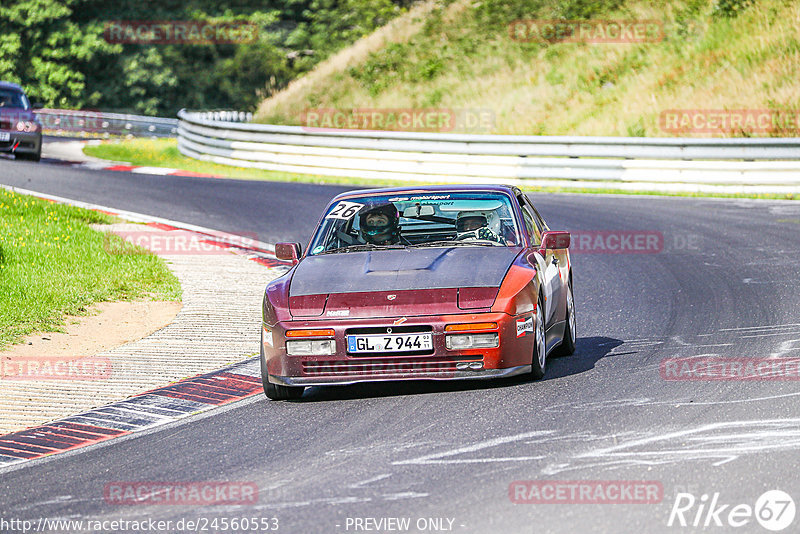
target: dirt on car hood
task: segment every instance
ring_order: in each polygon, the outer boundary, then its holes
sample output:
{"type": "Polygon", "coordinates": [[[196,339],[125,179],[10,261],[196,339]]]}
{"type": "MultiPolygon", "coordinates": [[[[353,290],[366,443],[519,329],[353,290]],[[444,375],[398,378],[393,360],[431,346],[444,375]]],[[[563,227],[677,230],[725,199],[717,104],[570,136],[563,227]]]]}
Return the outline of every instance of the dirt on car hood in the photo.
{"type": "Polygon", "coordinates": [[[470,247],[430,248],[412,248],[397,250],[377,250],[305,257],[296,268],[291,281],[289,293],[290,297],[326,294],[456,288],[463,287],[499,287],[512,262],[520,251],[517,247],[470,247]]]}

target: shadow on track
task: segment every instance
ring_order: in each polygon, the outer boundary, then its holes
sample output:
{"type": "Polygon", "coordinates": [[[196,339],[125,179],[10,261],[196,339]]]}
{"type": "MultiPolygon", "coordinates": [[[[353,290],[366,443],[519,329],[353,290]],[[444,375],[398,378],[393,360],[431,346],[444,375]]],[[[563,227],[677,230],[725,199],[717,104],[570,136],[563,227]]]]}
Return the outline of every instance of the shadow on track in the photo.
{"type": "MultiPolygon", "coordinates": [[[[576,339],[576,350],[573,355],[564,357],[548,357],[546,374],[542,381],[552,380],[581,373],[593,369],[597,361],[608,356],[612,350],[624,344],[623,340],[601,336],[580,338],[576,339]]],[[[615,353],[614,356],[630,354],[633,352],[615,353]]]]}
{"type": "MultiPolygon", "coordinates": [[[[417,381],[392,381],[363,383],[346,386],[311,387],[307,388],[302,398],[293,402],[303,403],[413,395],[460,391],[485,390],[517,386],[530,380],[525,377],[512,377],[512,378],[492,380],[468,380],[446,381],[421,380],[417,381]]],[[[577,339],[576,353],[569,357],[549,358],[547,373],[542,382],[585,372],[592,369],[597,361],[607,356],[609,352],[624,342],[620,340],[606,337],[589,337],[577,339]]]]}

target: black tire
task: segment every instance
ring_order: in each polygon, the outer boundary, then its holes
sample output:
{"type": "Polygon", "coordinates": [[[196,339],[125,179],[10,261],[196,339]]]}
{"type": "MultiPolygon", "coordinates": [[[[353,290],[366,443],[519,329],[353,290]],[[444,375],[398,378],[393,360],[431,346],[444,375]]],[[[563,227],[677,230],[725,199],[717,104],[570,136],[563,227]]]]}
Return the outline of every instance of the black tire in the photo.
{"type": "Polygon", "coordinates": [[[269,381],[269,374],[266,367],[266,361],[263,352],[263,342],[261,348],[260,362],[262,382],[264,392],[267,397],[272,400],[290,400],[299,399],[303,394],[305,387],[299,386],[285,386],[273,384],[269,381]]]}
{"type": "Polygon", "coordinates": [[[546,339],[544,325],[544,314],[543,299],[540,293],[538,298],[534,334],[534,346],[532,356],[532,361],[530,377],[534,380],[538,380],[544,377],[546,370],[546,339]]]}
{"type": "Polygon", "coordinates": [[[293,400],[301,398],[305,388],[303,387],[287,386],[278,385],[268,382],[268,374],[266,377],[262,377],[265,395],[272,400],[293,400]]]}
{"type": "Polygon", "coordinates": [[[554,353],[559,356],[567,356],[572,355],[575,351],[576,333],[576,323],[572,283],[571,278],[568,284],[567,306],[566,323],[564,332],[564,336],[561,343],[554,353]]]}
{"type": "Polygon", "coordinates": [[[26,153],[22,153],[16,154],[16,159],[35,162],[39,162],[41,158],[41,151],[32,154],[26,153]]]}

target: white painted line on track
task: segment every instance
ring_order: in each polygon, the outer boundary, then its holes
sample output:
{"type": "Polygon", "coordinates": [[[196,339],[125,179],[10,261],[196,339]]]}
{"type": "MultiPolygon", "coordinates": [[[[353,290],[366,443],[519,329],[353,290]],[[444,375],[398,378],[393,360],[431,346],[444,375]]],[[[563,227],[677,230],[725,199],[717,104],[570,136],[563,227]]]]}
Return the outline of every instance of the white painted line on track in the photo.
{"type": "Polygon", "coordinates": [[[176,170],[171,168],[151,167],[142,166],[133,168],[130,172],[139,174],[162,175],[166,176],[172,174],[176,170]]]}
{"type": "MultiPolygon", "coordinates": [[[[241,236],[179,221],[128,211],[97,204],[67,198],[8,185],[0,184],[2,188],[15,193],[32,196],[78,207],[112,213],[120,217],[134,222],[163,224],[186,230],[193,231],[231,240],[242,239],[241,236]]],[[[260,248],[274,255],[274,244],[248,239],[248,243],[252,243],[252,248],[260,248]]]]}
{"type": "Polygon", "coordinates": [[[407,460],[396,461],[391,464],[396,465],[452,464],[483,463],[496,462],[519,461],[533,460],[545,458],[541,456],[513,457],[499,457],[477,458],[444,460],[444,458],[477,451],[533,437],[552,435],[555,431],[534,431],[514,435],[498,437],[439,453],[430,454],[407,460]]]}

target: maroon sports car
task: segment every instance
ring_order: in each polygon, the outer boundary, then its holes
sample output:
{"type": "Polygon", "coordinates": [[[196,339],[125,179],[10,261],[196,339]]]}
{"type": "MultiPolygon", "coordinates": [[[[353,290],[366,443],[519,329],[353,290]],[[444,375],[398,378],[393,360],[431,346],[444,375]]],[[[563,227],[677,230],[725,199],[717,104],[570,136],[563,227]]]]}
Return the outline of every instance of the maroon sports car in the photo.
{"type": "Polygon", "coordinates": [[[300,398],[305,386],[350,384],[364,381],[481,379],[527,374],[537,380],[544,375],[548,355],[555,351],[570,355],[575,350],[575,320],[568,232],[551,231],[519,188],[502,186],[437,186],[433,187],[364,190],[339,194],[327,207],[304,255],[298,242],[276,244],[276,257],[293,262],[291,270],[267,286],[263,302],[261,365],[265,395],[276,400],[300,398]]]}

